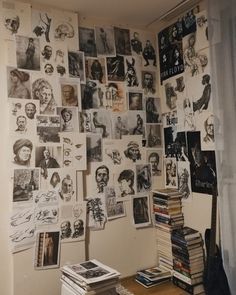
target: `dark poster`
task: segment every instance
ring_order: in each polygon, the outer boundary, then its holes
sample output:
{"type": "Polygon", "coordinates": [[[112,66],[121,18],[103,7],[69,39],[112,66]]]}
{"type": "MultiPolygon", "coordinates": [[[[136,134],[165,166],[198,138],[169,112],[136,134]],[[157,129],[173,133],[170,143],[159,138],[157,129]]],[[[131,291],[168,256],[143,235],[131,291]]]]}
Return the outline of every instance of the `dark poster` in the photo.
{"type": "Polygon", "coordinates": [[[188,150],[190,165],[191,179],[192,191],[205,194],[212,194],[212,186],[215,181],[217,181],[216,171],[215,152],[213,151],[202,151],[200,141],[200,131],[196,132],[188,132],[187,134],[188,150]]]}
{"type": "Polygon", "coordinates": [[[158,35],[159,54],[160,66],[160,74],[161,82],[171,77],[179,74],[184,71],[183,55],[182,42],[182,21],[179,21],[161,31],[158,35]]]}

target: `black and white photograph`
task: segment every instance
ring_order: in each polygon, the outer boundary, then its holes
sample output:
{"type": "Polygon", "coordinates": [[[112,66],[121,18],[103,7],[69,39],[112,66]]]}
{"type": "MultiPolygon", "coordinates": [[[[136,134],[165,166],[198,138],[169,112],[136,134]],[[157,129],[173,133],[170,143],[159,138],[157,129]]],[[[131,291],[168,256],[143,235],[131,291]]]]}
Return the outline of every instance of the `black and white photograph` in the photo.
{"type": "Polygon", "coordinates": [[[144,109],[143,106],[143,93],[141,92],[133,92],[129,91],[128,94],[128,109],[130,110],[134,110],[139,111],[144,109]]]}
{"type": "Polygon", "coordinates": [[[162,175],[163,163],[163,153],[162,149],[147,149],[146,154],[147,158],[146,159],[147,163],[150,163],[151,165],[152,177],[160,176],[162,175]]]}
{"type": "Polygon", "coordinates": [[[217,179],[216,172],[216,166],[215,151],[202,151],[201,148],[200,132],[188,132],[187,135],[188,150],[190,165],[191,177],[191,181],[192,191],[205,194],[211,194],[212,192],[213,185],[215,185],[217,179]]]}
{"type": "Polygon", "coordinates": [[[79,128],[80,132],[88,133],[92,131],[92,123],[91,119],[92,115],[91,112],[83,110],[82,112],[79,112],[79,128]]]}
{"type": "Polygon", "coordinates": [[[131,55],[130,37],[130,33],[129,29],[126,29],[118,27],[114,27],[115,44],[116,50],[116,54],[121,55],[131,55]]]}
{"type": "Polygon", "coordinates": [[[108,81],[122,81],[122,83],[125,79],[125,70],[124,61],[124,57],[120,55],[116,55],[115,57],[108,57],[106,58],[107,76],[108,81]]]}
{"type": "Polygon", "coordinates": [[[166,127],[170,127],[174,125],[177,125],[177,128],[179,128],[179,119],[180,119],[178,115],[177,117],[177,110],[176,110],[162,114],[162,120],[164,129],[166,127]]]}
{"type": "Polygon", "coordinates": [[[179,191],[182,195],[182,201],[185,202],[187,201],[190,202],[192,198],[191,182],[190,163],[186,161],[179,161],[178,164],[178,189],[179,191]]]}
{"type": "Polygon", "coordinates": [[[84,52],[85,56],[93,57],[97,57],[97,51],[95,39],[95,32],[93,28],[79,27],[79,49],[84,52]]]}
{"type": "Polygon", "coordinates": [[[164,169],[165,183],[165,187],[168,188],[178,188],[178,182],[177,167],[177,163],[176,158],[164,158],[164,169]]]}
{"type": "Polygon", "coordinates": [[[37,133],[39,140],[40,143],[48,143],[46,142],[59,143],[60,141],[59,133],[60,131],[60,117],[58,116],[49,116],[39,115],[36,117],[37,121],[37,133]]]}
{"type": "Polygon", "coordinates": [[[34,191],[36,191],[40,189],[40,170],[38,169],[14,169],[13,188],[13,202],[24,202],[33,201],[33,197],[34,191]]]}
{"type": "Polygon", "coordinates": [[[80,51],[68,51],[68,58],[69,76],[72,78],[79,78],[81,83],[85,83],[86,79],[85,72],[85,65],[84,52],[80,51]]]}
{"type": "Polygon", "coordinates": [[[148,39],[147,38],[143,44],[142,56],[143,58],[143,66],[146,67],[150,66],[155,67],[157,66],[157,61],[155,45],[155,38],[152,39],[154,40],[148,39]]]}
{"type": "Polygon", "coordinates": [[[143,111],[130,111],[126,114],[128,114],[128,118],[129,134],[132,135],[142,135],[143,138],[145,138],[145,121],[146,123],[145,112],[143,111]]]}
{"type": "Polygon", "coordinates": [[[85,223],[84,219],[78,218],[67,218],[69,219],[65,219],[61,220],[60,226],[61,238],[61,243],[69,242],[73,242],[80,241],[84,239],[85,231],[85,223]]]}
{"type": "Polygon", "coordinates": [[[153,96],[156,92],[156,73],[153,71],[141,71],[142,79],[142,87],[145,96],[153,96]]]}
{"type": "Polygon", "coordinates": [[[112,114],[112,138],[117,139],[121,139],[123,135],[127,135],[129,134],[128,123],[128,117],[127,113],[120,113],[118,114],[112,114]]]}
{"type": "Polygon", "coordinates": [[[61,91],[61,105],[67,107],[73,106],[77,106],[80,110],[81,106],[81,102],[80,85],[79,83],[73,83],[72,81],[68,80],[62,80],[60,81],[61,91]]]}
{"type": "Polygon", "coordinates": [[[63,107],[58,107],[57,109],[57,113],[60,117],[60,131],[65,132],[74,132],[79,130],[78,121],[78,109],[75,107],[67,107],[61,108],[63,107]]]}
{"type": "Polygon", "coordinates": [[[152,187],[152,181],[151,164],[140,164],[136,165],[136,173],[137,189],[137,193],[141,193],[150,191],[152,187]]]}
{"type": "Polygon", "coordinates": [[[110,138],[111,136],[111,123],[110,112],[101,110],[98,112],[97,110],[93,110],[91,114],[92,116],[92,132],[94,133],[98,133],[102,135],[102,138],[110,138]]]}
{"type": "Polygon", "coordinates": [[[37,233],[36,242],[35,252],[34,265],[35,269],[44,269],[55,268],[59,268],[59,266],[60,260],[59,262],[60,254],[60,232],[58,231],[48,231],[44,232],[39,232],[37,233]]]}
{"type": "Polygon", "coordinates": [[[98,82],[88,80],[87,79],[86,84],[81,84],[81,98],[82,110],[85,110],[93,108],[100,108],[103,104],[103,92],[101,97],[99,97],[98,92],[98,82]]]}
{"type": "Polygon", "coordinates": [[[115,191],[113,187],[106,187],[105,192],[105,199],[106,205],[107,217],[108,221],[111,220],[118,218],[120,218],[126,216],[125,207],[123,201],[117,201],[115,191]]]}
{"type": "Polygon", "coordinates": [[[149,197],[148,195],[145,196],[133,196],[132,199],[132,206],[133,218],[134,226],[138,228],[141,227],[151,226],[150,208],[149,197]]]}
{"type": "Polygon", "coordinates": [[[161,107],[160,98],[152,97],[147,97],[145,101],[146,117],[146,123],[162,123],[161,107]]]}
{"type": "Polygon", "coordinates": [[[31,87],[30,74],[27,72],[18,70],[17,68],[9,67],[7,67],[7,79],[8,97],[11,98],[27,99],[31,99],[31,87]]]}
{"type": "Polygon", "coordinates": [[[115,56],[116,54],[115,48],[114,29],[112,26],[104,26],[102,27],[95,27],[95,37],[96,41],[97,55],[106,56],[115,56]]]}
{"type": "Polygon", "coordinates": [[[102,84],[106,83],[106,69],[105,58],[99,57],[101,58],[86,58],[86,75],[87,79],[98,81],[102,84]]]}
{"type": "Polygon", "coordinates": [[[131,49],[132,55],[136,55],[141,56],[143,48],[142,37],[142,32],[138,30],[132,30],[131,28],[130,33],[130,37],[131,49]]]}
{"type": "Polygon", "coordinates": [[[40,50],[39,39],[30,37],[16,35],[16,51],[17,67],[21,69],[24,69],[36,71],[40,71],[40,50]]]}
{"type": "Polygon", "coordinates": [[[114,112],[120,113],[125,111],[127,107],[126,106],[126,95],[125,91],[124,84],[119,82],[110,82],[106,85],[104,86],[106,87],[105,94],[105,106],[107,110],[111,110],[114,112]]]}
{"type": "Polygon", "coordinates": [[[146,124],[146,147],[151,148],[158,148],[162,147],[163,143],[163,141],[162,136],[163,138],[162,131],[163,131],[160,124],[146,124]]]}

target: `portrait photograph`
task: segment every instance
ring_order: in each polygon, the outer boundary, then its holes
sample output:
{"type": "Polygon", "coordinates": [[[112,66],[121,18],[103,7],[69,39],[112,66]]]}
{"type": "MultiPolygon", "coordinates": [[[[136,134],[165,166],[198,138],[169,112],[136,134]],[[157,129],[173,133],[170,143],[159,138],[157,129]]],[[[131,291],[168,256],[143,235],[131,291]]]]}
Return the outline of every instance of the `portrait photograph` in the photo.
{"type": "Polygon", "coordinates": [[[24,168],[25,167],[34,167],[34,146],[32,140],[26,137],[22,137],[18,139],[12,139],[13,144],[12,145],[12,153],[13,151],[12,158],[12,166],[20,168],[20,167],[24,168]]]}
{"type": "Polygon", "coordinates": [[[147,149],[146,152],[146,162],[151,164],[152,177],[157,177],[162,175],[163,165],[163,150],[161,149],[147,149]]]}
{"type": "Polygon", "coordinates": [[[162,129],[160,124],[146,124],[146,147],[151,148],[158,148],[162,147],[163,141],[162,137],[163,137],[162,133],[162,129]]]}
{"type": "Polygon", "coordinates": [[[150,208],[150,204],[149,197],[148,195],[146,196],[133,196],[131,205],[132,207],[133,222],[135,227],[137,228],[146,227],[151,225],[150,208]]]}
{"type": "Polygon", "coordinates": [[[128,109],[130,110],[134,110],[138,111],[139,110],[143,110],[143,93],[141,92],[133,92],[129,91],[128,94],[128,109]]]}
{"type": "Polygon", "coordinates": [[[79,27],[79,49],[84,52],[85,56],[93,57],[97,57],[97,51],[95,39],[95,33],[94,29],[90,28],[83,27],[79,27]]]}
{"type": "Polygon", "coordinates": [[[131,56],[133,57],[125,57],[125,81],[126,87],[137,88],[141,89],[141,58],[135,57],[131,56]]]}
{"type": "Polygon", "coordinates": [[[141,135],[143,139],[144,137],[145,139],[145,123],[146,119],[145,114],[146,116],[145,111],[131,111],[127,112],[128,116],[128,120],[129,132],[130,135],[141,135]]]}
{"type": "Polygon", "coordinates": [[[103,158],[102,151],[102,136],[99,134],[86,134],[86,138],[87,156],[87,161],[90,162],[101,162],[103,158]]]}
{"type": "Polygon", "coordinates": [[[146,97],[145,101],[146,119],[146,123],[162,123],[162,114],[161,107],[160,98],[154,97],[146,97]]]}
{"type": "Polygon", "coordinates": [[[36,71],[40,71],[40,50],[39,39],[37,38],[28,37],[16,35],[16,50],[17,68],[31,70],[36,71]]]}
{"type": "Polygon", "coordinates": [[[102,27],[95,27],[95,36],[97,52],[97,55],[106,56],[115,56],[116,54],[115,48],[114,29],[112,26],[104,26],[102,27]]]}
{"type": "Polygon", "coordinates": [[[31,84],[30,73],[25,71],[21,71],[16,68],[11,67],[7,67],[7,79],[8,97],[10,98],[29,99],[31,99],[31,84]]]}
{"type": "Polygon", "coordinates": [[[61,105],[64,106],[77,106],[79,109],[80,111],[81,107],[81,95],[80,90],[81,90],[79,81],[77,82],[73,81],[73,79],[60,79],[61,95],[61,105]]]}
{"type": "Polygon", "coordinates": [[[45,232],[38,232],[36,238],[35,256],[34,261],[34,265],[35,269],[42,269],[59,268],[59,266],[60,260],[59,262],[60,254],[60,232],[58,231],[47,231],[45,232]]]}
{"type": "Polygon", "coordinates": [[[115,40],[116,54],[121,55],[131,55],[130,37],[130,33],[129,29],[126,29],[118,27],[114,27],[114,34],[115,40]]]}

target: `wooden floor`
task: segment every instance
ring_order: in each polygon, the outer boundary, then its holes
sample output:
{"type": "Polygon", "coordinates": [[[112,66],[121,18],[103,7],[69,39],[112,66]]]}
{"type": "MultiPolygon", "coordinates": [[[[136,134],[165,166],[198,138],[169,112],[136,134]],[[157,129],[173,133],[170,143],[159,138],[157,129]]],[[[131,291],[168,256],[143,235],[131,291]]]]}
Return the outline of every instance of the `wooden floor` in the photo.
{"type": "Polygon", "coordinates": [[[187,293],[181,289],[175,286],[170,282],[164,283],[158,286],[155,286],[150,288],[146,288],[136,282],[135,283],[134,277],[127,277],[129,278],[125,278],[121,279],[121,284],[131,292],[136,295],[185,295],[189,293],[187,293]]]}

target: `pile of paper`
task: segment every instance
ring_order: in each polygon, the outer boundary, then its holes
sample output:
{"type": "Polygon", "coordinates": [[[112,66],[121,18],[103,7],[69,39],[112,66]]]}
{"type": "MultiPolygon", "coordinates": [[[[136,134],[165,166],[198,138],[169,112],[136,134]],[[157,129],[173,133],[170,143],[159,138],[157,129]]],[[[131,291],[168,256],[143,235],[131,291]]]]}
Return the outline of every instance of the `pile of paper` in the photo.
{"type": "Polygon", "coordinates": [[[73,294],[78,295],[91,295],[95,294],[112,295],[116,295],[116,287],[119,281],[120,273],[117,271],[109,267],[94,259],[92,260],[86,261],[78,264],[66,265],[61,268],[62,274],[61,278],[62,284],[62,290],[61,295],[73,294]]]}

